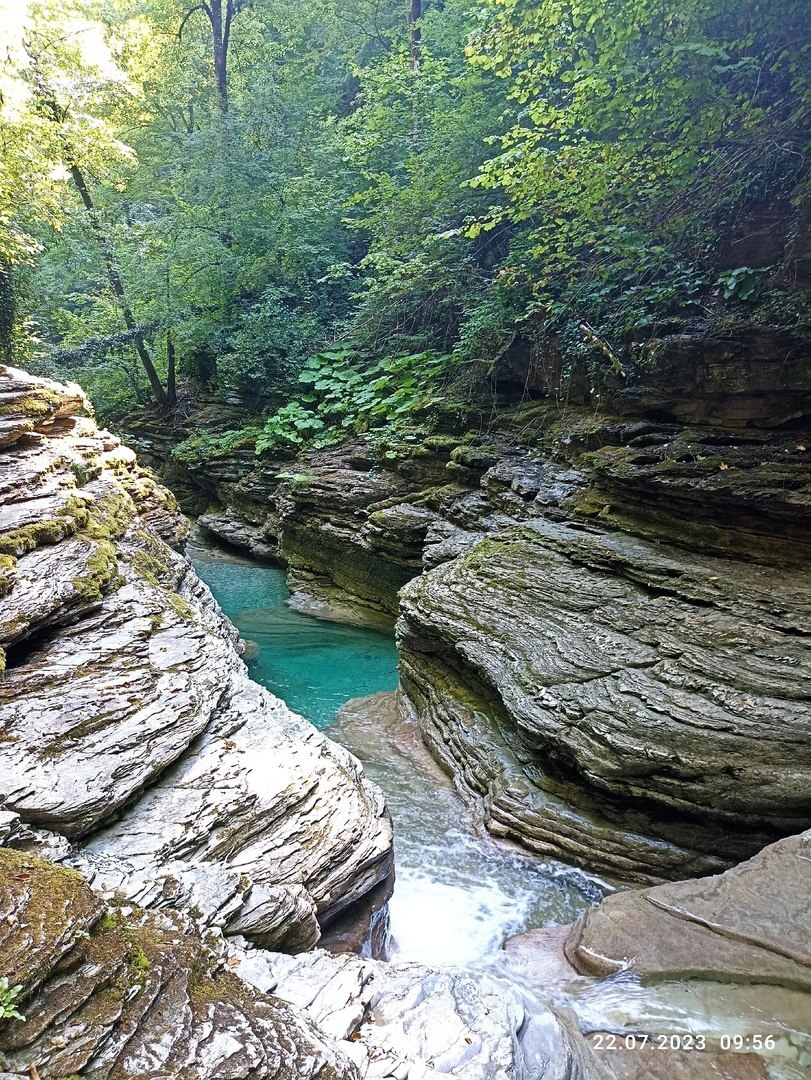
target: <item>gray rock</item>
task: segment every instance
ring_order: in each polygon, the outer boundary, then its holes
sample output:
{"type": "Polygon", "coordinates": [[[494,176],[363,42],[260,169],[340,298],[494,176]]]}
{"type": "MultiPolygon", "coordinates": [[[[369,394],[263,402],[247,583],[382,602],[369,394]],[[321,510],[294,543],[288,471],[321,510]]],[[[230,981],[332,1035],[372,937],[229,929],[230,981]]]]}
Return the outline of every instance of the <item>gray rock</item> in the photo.
{"type": "Polygon", "coordinates": [[[106,907],[77,873],[7,849],[0,851],[0,975],[22,988],[16,1003],[26,1021],[7,1020],[0,1030],[0,1068],[19,1075],[34,1065],[43,1080],[53,1080],[78,1073],[93,1080],[170,1080],[179,1076],[188,1080],[250,1080],[258,1075],[286,1080],[358,1080],[358,1072],[343,1052],[295,1008],[247,987],[204,943],[180,915],[149,912],[130,907],[106,907]]]}
{"type": "Polygon", "coordinates": [[[541,1076],[553,1080],[575,1080],[581,1075],[579,1052],[559,1018],[542,1007],[530,1026],[521,997],[505,983],[463,968],[432,969],[419,964],[386,964],[346,954],[333,956],[320,950],[296,957],[232,948],[231,955],[240,963],[234,968],[244,980],[299,1007],[336,1040],[349,1040],[363,1077],[420,1080],[449,1075],[471,1080],[526,1080],[541,1076]]]}
{"type": "Polygon", "coordinates": [[[367,781],[358,762],[250,679],[237,653],[238,637],[186,560],[166,545],[182,541],[186,527],[170,495],[138,467],[134,454],[87,418],[72,416],[85,400],[73,390],[0,368],[0,393],[10,394],[16,411],[30,410],[0,459],[0,643],[7,652],[7,672],[0,688],[0,787],[5,811],[28,829],[26,836],[8,816],[5,842],[74,861],[108,897],[117,891],[142,905],[194,909],[202,922],[250,935],[277,948],[307,948],[317,940],[320,928],[390,874],[391,828],[380,791],[367,781]]]}
{"type": "Polygon", "coordinates": [[[198,517],[198,523],[201,527],[228,544],[242,551],[246,551],[255,557],[261,559],[274,558],[278,553],[277,546],[272,538],[268,537],[263,527],[247,522],[238,516],[227,511],[215,512],[210,511],[198,517]]]}
{"type": "Polygon", "coordinates": [[[783,839],[721,875],[661,885],[644,890],[617,893],[583,915],[570,934],[565,950],[569,959],[583,973],[603,975],[627,969],[641,974],[647,983],[692,978],[729,982],[777,985],[811,992],[811,929],[808,918],[808,900],[811,893],[811,830],[803,834],[783,839]]]}
{"type": "Polygon", "coordinates": [[[399,628],[402,685],[434,754],[454,774],[493,832],[513,838],[533,850],[636,881],[711,872],[749,855],[774,837],[805,827],[811,812],[811,755],[807,719],[809,655],[805,629],[811,598],[811,579],[649,545],[642,541],[539,521],[483,541],[467,554],[420,577],[402,590],[399,628]]]}
{"type": "MultiPolygon", "coordinates": [[[[358,762],[262,689],[244,679],[242,687],[216,716],[217,731],[207,732],[172,771],[163,774],[121,821],[107,827],[87,842],[80,853],[87,866],[103,870],[107,886],[127,889],[126,878],[133,871],[146,878],[180,859],[197,864],[221,864],[261,886],[304,885],[324,922],[329,920],[389,874],[391,855],[391,828],[379,790],[365,780],[358,762]]],[[[289,933],[299,939],[302,927],[288,924],[289,933]]],[[[309,910],[300,912],[308,925],[311,921],[309,910]]]]}
{"type": "Polygon", "coordinates": [[[12,445],[31,432],[53,430],[63,421],[82,411],[89,411],[89,403],[82,389],[76,384],[59,384],[43,378],[34,377],[19,369],[2,366],[0,370],[0,449],[12,445]]]}

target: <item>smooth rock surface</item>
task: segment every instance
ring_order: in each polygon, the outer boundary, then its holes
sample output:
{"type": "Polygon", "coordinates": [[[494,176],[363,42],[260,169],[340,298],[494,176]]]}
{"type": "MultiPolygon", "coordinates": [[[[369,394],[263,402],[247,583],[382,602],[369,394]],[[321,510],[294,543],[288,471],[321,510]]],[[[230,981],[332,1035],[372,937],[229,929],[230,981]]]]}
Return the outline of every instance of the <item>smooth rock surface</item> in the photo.
{"type": "Polygon", "coordinates": [[[777,985],[808,992],[811,1009],[811,920],[808,913],[811,894],[811,831],[783,839],[721,875],[661,885],[644,890],[616,893],[582,916],[566,942],[566,956],[583,973],[603,975],[627,969],[640,974],[646,983],[696,978],[733,982],[777,985]]]}

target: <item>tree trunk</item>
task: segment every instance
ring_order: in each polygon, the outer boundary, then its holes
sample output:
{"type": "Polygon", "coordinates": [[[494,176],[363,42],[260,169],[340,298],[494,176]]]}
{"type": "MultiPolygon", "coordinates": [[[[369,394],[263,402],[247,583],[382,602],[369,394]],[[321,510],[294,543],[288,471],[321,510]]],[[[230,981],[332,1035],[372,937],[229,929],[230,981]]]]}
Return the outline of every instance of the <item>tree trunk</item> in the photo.
{"type": "Polygon", "coordinates": [[[167,362],[167,388],[166,392],[168,404],[174,408],[177,402],[176,375],[176,356],[174,342],[172,336],[171,331],[167,331],[166,338],[167,362]]]}
{"type": "Polygon", "coordinates": [[[226,0],[224,18],[223,13],[222,0],[210,0],[209,15],[212,29],[215,79],[218,111],[220,122],[224,126],[228,116],[227,53],[231,22],[234,14],[233,7],[233,0],[226,0]]]}
{"type": "MultiPolygon", "coordinates": [[[[94,204],[82,172],[76,164],[70,164],[71,175],[88,215],[93,233],[99,247],[109,283],[118,301],[128,330],[136,330],[137,324],[127,301],[123,283],[115,263],[113,253],[99,221],[97,209],[94,204]]],[[[141,334],[139,333],[133,339],[134,346],[149,381],[154,398],[159,405],[167,405],[167,396],[141,334]]]]}
{"type": "Polygon", "coordinates": [[[0,362],[8,364],[13,363],[13,329],[15,317],[15,301],[10,269],[0,262],[0,362]]]}
{"type": "Polygon", "coordinates": [[[422,16],[422,0],[409,0],[410,49],[412,72],[415,78],[414,84],[412,88],[412,127],[411,136],[412,152],[419,153],[420,120],[417,97],[417,87],[416,78],[420,72],[422,55],[421,50],[421,32],[419,21],[422,16]]]}
{"type": "Polygon", "coordinates": [[[419,21],[422,16],[422,0],[410,0],[410,4],[409,23],[411,27],[410,44],[412,69],[415,74],[419,73],[421,62],[421,30],[419,25],[419,21]]]}
{"type": "MultiPolygon", "coordinates": [[[[53,90],[43,76],[37,54],[26,43],[25,47],[31,62],[36,79],[35,84],[37,96],[49,119],[59,127],[64,159],[68,164],[71,176],[87,213],[91,230],[98,245],[109,283],[120,306],[126,327],[130,331],[137,330],[137,324],[126,298],[122,280],[116,266],[112,249],[101,225],[98,213],[81,169],[74,159],[74,150],[69,137],[65,132],[64,126],[68,118],[68,110],[60,106],[53,90]]],[[[139,331],[133,338],[134,347],[149,381],[155,401],[160,405],[166,405],[166,395],[142,335],[139,331]]]]}

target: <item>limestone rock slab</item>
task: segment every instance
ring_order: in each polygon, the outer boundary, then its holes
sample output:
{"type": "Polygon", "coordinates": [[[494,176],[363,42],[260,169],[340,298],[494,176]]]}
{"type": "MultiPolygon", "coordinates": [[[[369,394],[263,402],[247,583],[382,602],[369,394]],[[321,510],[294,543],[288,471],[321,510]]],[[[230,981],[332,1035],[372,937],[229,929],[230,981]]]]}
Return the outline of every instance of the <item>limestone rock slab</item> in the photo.
{"type": "Polygon", "coordinates": [[[582,972],[603,975],[627,968],[642,975],[646,982],[691,978],[779,985],[811,992],[811,926],[809,922],[809,897],[811,893],[811,830],[770,845],[753,858],[719,875],[661,885],[649,889],[614,894],[579,919],[565,947],[568,957],[582,972]]]}
{"type": "Polygon", "coordinates": [[[334,956],[319,950],[297,957],[233,948],[230,953],[238,963],[234,968],[244,980],[295,1005],[316,1021],[322,1029],[343,1043],[356,1059],[363,1077],[423,1080],[449,1075],[469,1080],[528,1080],[539,1075],[552,1080],[581,1080],[579,1047],[572,1048],[566,1028],[552,1012],[543,1010],[530,1021],[521,998],[515,990],[489,976],[461,968],[432,969],[420,964],[387,964],[347,954],[334,956]]]}

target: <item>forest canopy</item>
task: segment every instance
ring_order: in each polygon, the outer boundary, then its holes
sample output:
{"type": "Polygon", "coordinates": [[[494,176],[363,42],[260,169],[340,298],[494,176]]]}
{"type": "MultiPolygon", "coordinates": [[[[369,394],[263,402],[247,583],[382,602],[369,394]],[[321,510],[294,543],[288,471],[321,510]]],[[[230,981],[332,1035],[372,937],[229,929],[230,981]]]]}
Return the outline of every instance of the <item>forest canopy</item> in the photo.
{"type": "MultiPolygon", "coordinates": [[[[808,214],[811,95],[811,49],[806,0],[296,0],[87,0],[3,0],[0,60],[0,350],[8,362],[84,382],[107,423],[143,406],[172,411],[202,393],[243,404],[256,418],[249,429],[259,451],[341,439],[348,433],[454,420],[477,385],[493,378],[518,339],[529,349],[554,351],[564,371],[580,366],[596,386],[604,369],[622,373],[643,360],[650,338],[693,325],[767,324],[809,334],[808,298],[791,283],[792,235],[808,214]],[[746,242],[761,219],[778,220],[787,242],[769,251],[746,242]]],[[[204,437],[186,451],[204,452],[204,437]]]]}

